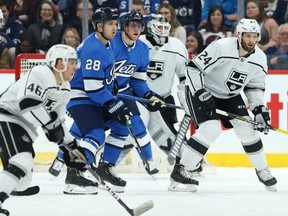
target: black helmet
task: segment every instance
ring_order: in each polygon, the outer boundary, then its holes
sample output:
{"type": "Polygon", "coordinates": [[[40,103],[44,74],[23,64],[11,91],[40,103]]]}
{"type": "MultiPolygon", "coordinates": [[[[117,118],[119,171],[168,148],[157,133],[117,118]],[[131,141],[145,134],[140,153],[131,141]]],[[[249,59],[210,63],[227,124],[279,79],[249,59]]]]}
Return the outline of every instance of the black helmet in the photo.
{"type": "Polygon", "coordinates": [[[143,16],[140,12],[133,10],[131,12],[127,13],[124,17],[124,19],[122,23],[123,26],[127,26],[130,22],[136,22],[142,24],[143,27],[144,25],[144,20],[143,16]]]}
{"type": "Polygon", "coordinates": [[[92,19],[94,28],[96,29],[96,25],[98,22],[102,22],[103,23],[108,20],[118,20],[119,16],[118,15],[118,10],[113,8],[107,7],[104,7],[96,9],[93,15],[92,19]]]}

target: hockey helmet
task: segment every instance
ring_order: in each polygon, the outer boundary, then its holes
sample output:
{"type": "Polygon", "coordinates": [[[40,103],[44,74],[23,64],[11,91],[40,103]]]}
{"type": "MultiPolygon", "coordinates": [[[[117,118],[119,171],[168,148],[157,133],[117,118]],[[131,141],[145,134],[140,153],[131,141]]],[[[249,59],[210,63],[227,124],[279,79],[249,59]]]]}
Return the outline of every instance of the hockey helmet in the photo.
{"type": "Polygon", "coordinates": [[[258,41],[260,41],[261,37],[261,33],[260,35],[261,29],[259,25],[255,19],[252,19],[242,18],[238,23],[236,27],[237,33],[238,34],[239,42],[241,42],[242,36],[242,35],[244,32],[257,33],[258,35],[258,41]]]}
{"type": "Polygon", "coordinates": [[[46,61],[48,65],[59,73],[62,80],[64,82],[62,73],[67,70],[68,61],[69,59],[73,59],[77,60],[77,53],[75,49],[70,46],[62,44],[56,44],[50,48],[46,54],[46,61]],[[57,59],[62,59],[64,65],[64,69],[60,71],[60,70],[56,68],[57,59]]]}
{"type": "Polygon", "coordinates": [[[162,15],[158,14],[151,17],[152,18],[151,21],[149,21],[147,25],[148,33],[149,34],[152,36],[157,44],[161,45],[165,44],[168,36],[169,36],[170,32],[171,25],[169,23],[166,17],[162,15]]]}
{"type": "Polygon", "coordinates": [[[106,21],[111,20],[118,20],[119,16],[118,15],[118,11],[119,10],[108,7],[104,7],[96,9],[92,17],[92,23],[95,30],[97,30],[96,28],[96,24],[100,22],[103,23],[106,21]]]}
{"type": "Polygon", "coordinates": [[[134,10],[130,12],[125,15],[123,20],[122,23],[123,26],[127,26],[129,23],[134,22],[142,24],[143,27],[144,25],[144,20],[143,16],[140,12],[136,11],[134,11],[134,10]]]}

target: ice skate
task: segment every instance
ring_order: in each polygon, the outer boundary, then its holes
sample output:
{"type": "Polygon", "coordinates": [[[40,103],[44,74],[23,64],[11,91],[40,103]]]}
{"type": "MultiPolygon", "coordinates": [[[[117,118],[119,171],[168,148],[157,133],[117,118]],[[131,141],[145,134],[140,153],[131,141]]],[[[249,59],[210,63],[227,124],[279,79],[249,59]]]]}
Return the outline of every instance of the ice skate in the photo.
{"type": "Polygon", "coordinates": [[[8,210],[2,209],[0,206],[0,216],[9,216],[10,214],[8,210]]]}
{"type": "Polygon", "coordinates": [[[267,191],[269,191],[276,192],[277,190],[276,185],[277,181],[275,177],[273,177],[271,173],[269,168],[268,167],[262,170],[256,170],[256,173],[258,178],[260,182],[264,184],[267,191]]]}
{"type": "Polygon", "coordinates": [[[48,170],[50,174],[56,177],[59,175],[64,165],[64,161],[57,157],[56,157],[53,162],[49,169],[48,170]]]}
{"type": "Polygon", "coordinates": [[[188,174],[189,173],[191,178],[195,178],[203,176],[202,175],[202,173],[201,173],[203,169],[203,167],[202,167],[204,159],[200,159],[202,160],[199,162],[194,170],[188,170],[188,174]]]}
{"type": "Polygon", "coordinates": [[[190,173],[186,170],[185,170],[183,165],[179,164],[176,164],[170,176],[171,182],[168,188],[169,191],[177,191],[192,192],[196,192],[197,190],[196,184],[197,186],[199,183],[198,181],[191,178],[190,173]]]}
{"type": "Polygon", "coordinates": [[[97,175],[98,175],[103,179],[105,183],[110,183],[114,192],[122,193],[124,192],[124,188],[126,185],[126,181],[122,179],[116,175],[111,164],[103,162],[99,162],[98,166],[96,169],[97,175]]]}
{"type": "Polygon", "coordinates": [[[68,168],[66,177],[65,182],[66,185],[64,190],[63,192],[64,194],[81,195],[94,195],[98,193],[98,183],[85,178],[82,173],[82,172],[73,168],[68,168]]]}

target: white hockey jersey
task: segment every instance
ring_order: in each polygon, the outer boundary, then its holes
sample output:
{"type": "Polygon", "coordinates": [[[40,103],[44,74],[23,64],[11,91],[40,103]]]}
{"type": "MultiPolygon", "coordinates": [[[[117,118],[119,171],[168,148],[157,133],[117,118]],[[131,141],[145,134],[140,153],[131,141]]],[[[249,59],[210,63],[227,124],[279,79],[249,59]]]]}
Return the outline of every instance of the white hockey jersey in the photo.
{"type": "Polygon", "coordinates": [[[49,112],[54,111],[58,114],[58,118],[64,121],[65,115],[65,106],[70,98],[70,86],[69,82],[64,82],[60,85],[57,85],[55,77],[51,70],[48,66],[35,66],[12,85],[0,96],[0,107],[13,115],[7,115],[0,112],[0,121],[12,122],[20,125],[28,132],[32,139],[35,139],[38,135],[36,131],[37,126],[41,126],[47,124],[51,119],[49,112]]]}
{"type": "Polygon", "coordinates": [[[187,68],[188,70],[187,82],[191,90],[197,90],[203,86],[212,93],[215,97],[226,99],[239,95],[244,88],[245,87],[251,89],[253,96],[248,98],[258,105],[263,103],[263,93],[265,89],[265,79],[267,72],[267,60],[265,54],[256,46],[253,52],[245,57],[239,57],[239,50],[237,38],[233,37],[218,40],[209,45],[205,50],[191,61],[197,66],[198,70],[194,67],[189,67],[190,63],[187,68]],[[203,73],[202,74],[198,72],[199,70],[203,73]]]}
{"type": "Polygon", "coordinates": [[[145,35],[141,35],[140,38],[149,48],[149,55],[150,63],[147,70],[147,82],[150,88],[161,96],[165,97],[171,94],[172,87],[174,83],[175,76],[176,74],[181,82],[185,80],[186,67],[188,62],[188,53],[186,48],[180,40],[176,38],[170,37],[169,38],[167,43],[160,47],[158,46],[154,46],[147,40],[145,35]]]}

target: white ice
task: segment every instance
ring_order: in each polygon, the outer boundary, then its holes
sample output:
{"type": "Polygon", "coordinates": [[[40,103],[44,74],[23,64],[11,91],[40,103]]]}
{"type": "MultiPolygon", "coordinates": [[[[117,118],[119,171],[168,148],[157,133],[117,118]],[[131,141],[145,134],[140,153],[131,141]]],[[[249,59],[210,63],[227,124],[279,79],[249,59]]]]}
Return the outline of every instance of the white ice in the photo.
{"type": "MultiPolygon", "coordinates": [[[[272,173],[278,179],[277,192],[269,192],[265,190],[263,185],[258,181],[255,172],[252,168],[216,168],[216,172],[210,173],[206,173],[204,177],[198,178],[200,184],[196,193],[178,192],[169,192],[167,188],[169,184],[169,174],[160,174],[156,180],[152,180],[147,174],[130,174],[122,173],[119,175],[127,181],[126,192],[118,195],[130,208],[134,208],[149,200],[153,200],[155,205],[152,209],[144,214],[146,216],[268,216],[272,215],[283,216],[288,216],[288,169],[281,168],[277,168],[272,169],[272,173]]],[[[98,195],[64,195],[63,192],[65,175],[63,174],[55,179],[51,180],[51,176],[47,173],[35,173],[33,177],[32,185],[39,185],[41,189],[40,193],[34,196],[26,197],[11,197],[5,202],[3,207],[9,210],[11,216],[105,216],[122,216],[129,215],[126,211],[107,191],[99,190],[98,195]]]]}

